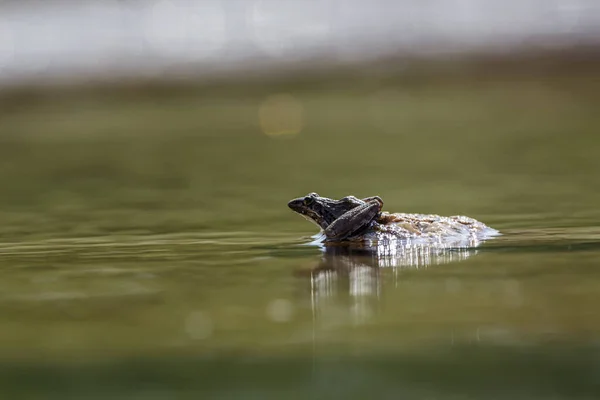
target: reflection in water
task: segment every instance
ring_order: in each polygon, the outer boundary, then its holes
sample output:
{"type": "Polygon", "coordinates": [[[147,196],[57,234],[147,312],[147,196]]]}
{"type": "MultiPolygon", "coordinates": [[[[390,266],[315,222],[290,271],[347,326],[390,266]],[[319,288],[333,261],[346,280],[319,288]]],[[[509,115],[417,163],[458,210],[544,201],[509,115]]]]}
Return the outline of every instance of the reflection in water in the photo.
{"type": "MultiPolygon", "coordinates": [[[[334,305],[336,298],[349,295],[349,302],[348,306],[353,324],[359,324],[365,322],[372,313],[372,309],[380,294],[380,279],[378,269],[366,263],[361,262],[358,256],[355,260],[351,257],[325,257],[318,267],[311,271],[311,301],[313,316],[316,320],[322,315],[342,314],[346,312],[338,313],[338,308],[334,305]]],[[[335,318],[326,318],[331,321],[339,319],[335,318]]]]}
{"type": "Polygon", "coordinates": [[[398,280],[398,270],[402,268],[418,268],[461,261],[477,253],[476,247],[485,240],[474,238],[432,243],[413,239],[399,240],[395,239],[381,240],[377,242],[342,244],[324,244],[318,235],[312,244],[319,245],[323,251],[323,255],[318,265],[310,270],[312,315],[316,318],[328,312],[324,308],[336,298],[348,296],[350,302],[349,306],[352,322],[358,324],[366,322],[373,313],[382,292],[381,268],[394,268],[394,278],[398,280]]]}

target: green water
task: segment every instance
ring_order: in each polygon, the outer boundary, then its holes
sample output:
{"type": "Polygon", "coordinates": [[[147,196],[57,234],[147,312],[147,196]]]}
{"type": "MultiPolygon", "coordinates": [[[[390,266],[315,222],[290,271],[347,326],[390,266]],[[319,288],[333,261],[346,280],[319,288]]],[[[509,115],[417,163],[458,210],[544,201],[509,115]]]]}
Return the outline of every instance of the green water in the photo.
{"type": "Polygon", "coordinates": [[[293,398],[542,399],[598,398],[600,394],[600,246],[599,81],[596,73],[571,73],[483,76],[427,80],[304,85],[283,84],[243,89],[199,89],[181,93],[60,93],[37,100],[4,101],[0,124],[0,392],[3,398],[224,398],[293,398]],[[286,208],[287,200],[314,191],[329,197],[380,195],[387,211],[469,215],[504,233],[476,249],[425,254],[416,249],[395,260],[358,255],[328,255],[309,243],[316,228],[286,208]],[[267,136],[258,118],[264,100],[275,93],[288,93],[289,104],[270,112],[283,118],[292,106],[291,127],[267,136]]]}

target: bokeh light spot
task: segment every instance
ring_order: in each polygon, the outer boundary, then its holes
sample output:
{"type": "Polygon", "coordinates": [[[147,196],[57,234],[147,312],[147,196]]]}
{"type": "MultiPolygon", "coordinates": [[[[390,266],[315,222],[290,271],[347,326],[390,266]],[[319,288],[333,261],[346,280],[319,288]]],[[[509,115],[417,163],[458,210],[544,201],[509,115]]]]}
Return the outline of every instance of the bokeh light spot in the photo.
{"type": "Polygon", "coordinates": [[[262,131],[269,136],[285,136],[296,135],[302,130],[303,124],[303,107],[300,101],[290,94],[276,94],[269,97],[262,102],[259,108],[259,120],[262,131]]]}
{"type": "Polygon", "coordinates": [[[281,323],[290,321],[292,317],[293,313],[293,307],[290,301],[283,299],[276,299],[269,303],[266,310],[267,316],[272,321],[281,323]]]}
{"type": "Polygon", "coordinates": [[[200,311],[196,311],[189,314],[185,321],[185,330],[189,337],[196,340],[201,339],[205,339],[211,336],[213,331],[213,324],[211,318],[204,313],[200,311]]]}
{"type": "Polygon", "coordinates": [[[449,278],[445,280],[445,287],[447,292],[450,293],[457,293],[461,291],[462,287],[461,281],[459,279],[455,278],[449,278]]]}

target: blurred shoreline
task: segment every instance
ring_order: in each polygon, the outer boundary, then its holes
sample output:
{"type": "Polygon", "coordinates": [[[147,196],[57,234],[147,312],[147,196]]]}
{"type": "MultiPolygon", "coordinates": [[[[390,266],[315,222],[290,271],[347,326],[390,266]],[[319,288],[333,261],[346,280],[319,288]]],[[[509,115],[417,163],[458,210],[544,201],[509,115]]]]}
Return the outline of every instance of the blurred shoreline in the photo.
{"type": "Polygon", "coordinates": [[[10,86],[0,87],[0,104],[3,114],[14,106],[23,105],[33,100],[43,101],[46,95],[62,94],[90,96],[101,95],[133,97],[160,96],[179,96],[201,92],[208,94],[216,92],[227,97],[228,92],[237,97],[247,92],[270,92],[279,88],[284,90],[297,89],[333,88],[337,87],[353,88],[380,86],[394,81],[411,82],[437,80],[481,80],[515,76],[541,77],[545,75],[554,76],[580,74],[595,76],[600,66],[600,46],[587,46],[581,45],[555,49],[532,49],[525,51],[456,54],[443,57],[396,55],[347,64],[317,57],[313,60],[290,63],[286,66],[246,68],[242,71],[208,71],[191,66],[184,66],[167,74],[150,76],[145,74],[126,76],[111,75],[85,79],[30,81],[19,82],[10,86]]]}
{"type": "Polygon", "coordinates": [[[316,0],[283,2],[277,1],[209,0],[200,2],[139,0],[117,1],[83,1],[75,4],[57,1],[0,2],[0,89],[32,85],[45,86],[98,83],[132,80],[238,80],[246,78],[268,79],[323,70],[358,69],[389,64],[393,67],[414,61],[462,58],[471,54],[496,57],[514,54],[557,52],[573,48],[599,46],[600,6],[592,0],[558,0],[550,2],[537,0],[491,1],[466,0],[423,2],[382,0],[366,3],[358,1],[316,0]]]}

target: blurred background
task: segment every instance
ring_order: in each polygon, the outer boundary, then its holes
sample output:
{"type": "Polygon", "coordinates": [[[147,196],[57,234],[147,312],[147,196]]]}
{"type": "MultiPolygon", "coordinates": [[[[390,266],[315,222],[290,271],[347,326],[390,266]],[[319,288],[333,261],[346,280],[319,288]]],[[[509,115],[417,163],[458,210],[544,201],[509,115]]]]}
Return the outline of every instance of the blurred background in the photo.
{"type": "Polygon", "coordinates": [[[598,161],[600,118],[600,3],[593,0],[414,0],[291,0],[89,0],[74,2],[54,0],[0,1],[0,373],[0,392],[7,398],[300,398],[315,397],[592,399],[600,397],[600,269],[600,165],[598,161]],[[332,198],[382,196],[387,211],[469,215],[504,233],[475,249],[404,248],[394,256],[329,254],[310,243],[316,228],[286,208],[287,201],[311,192],[332,198]]]}

